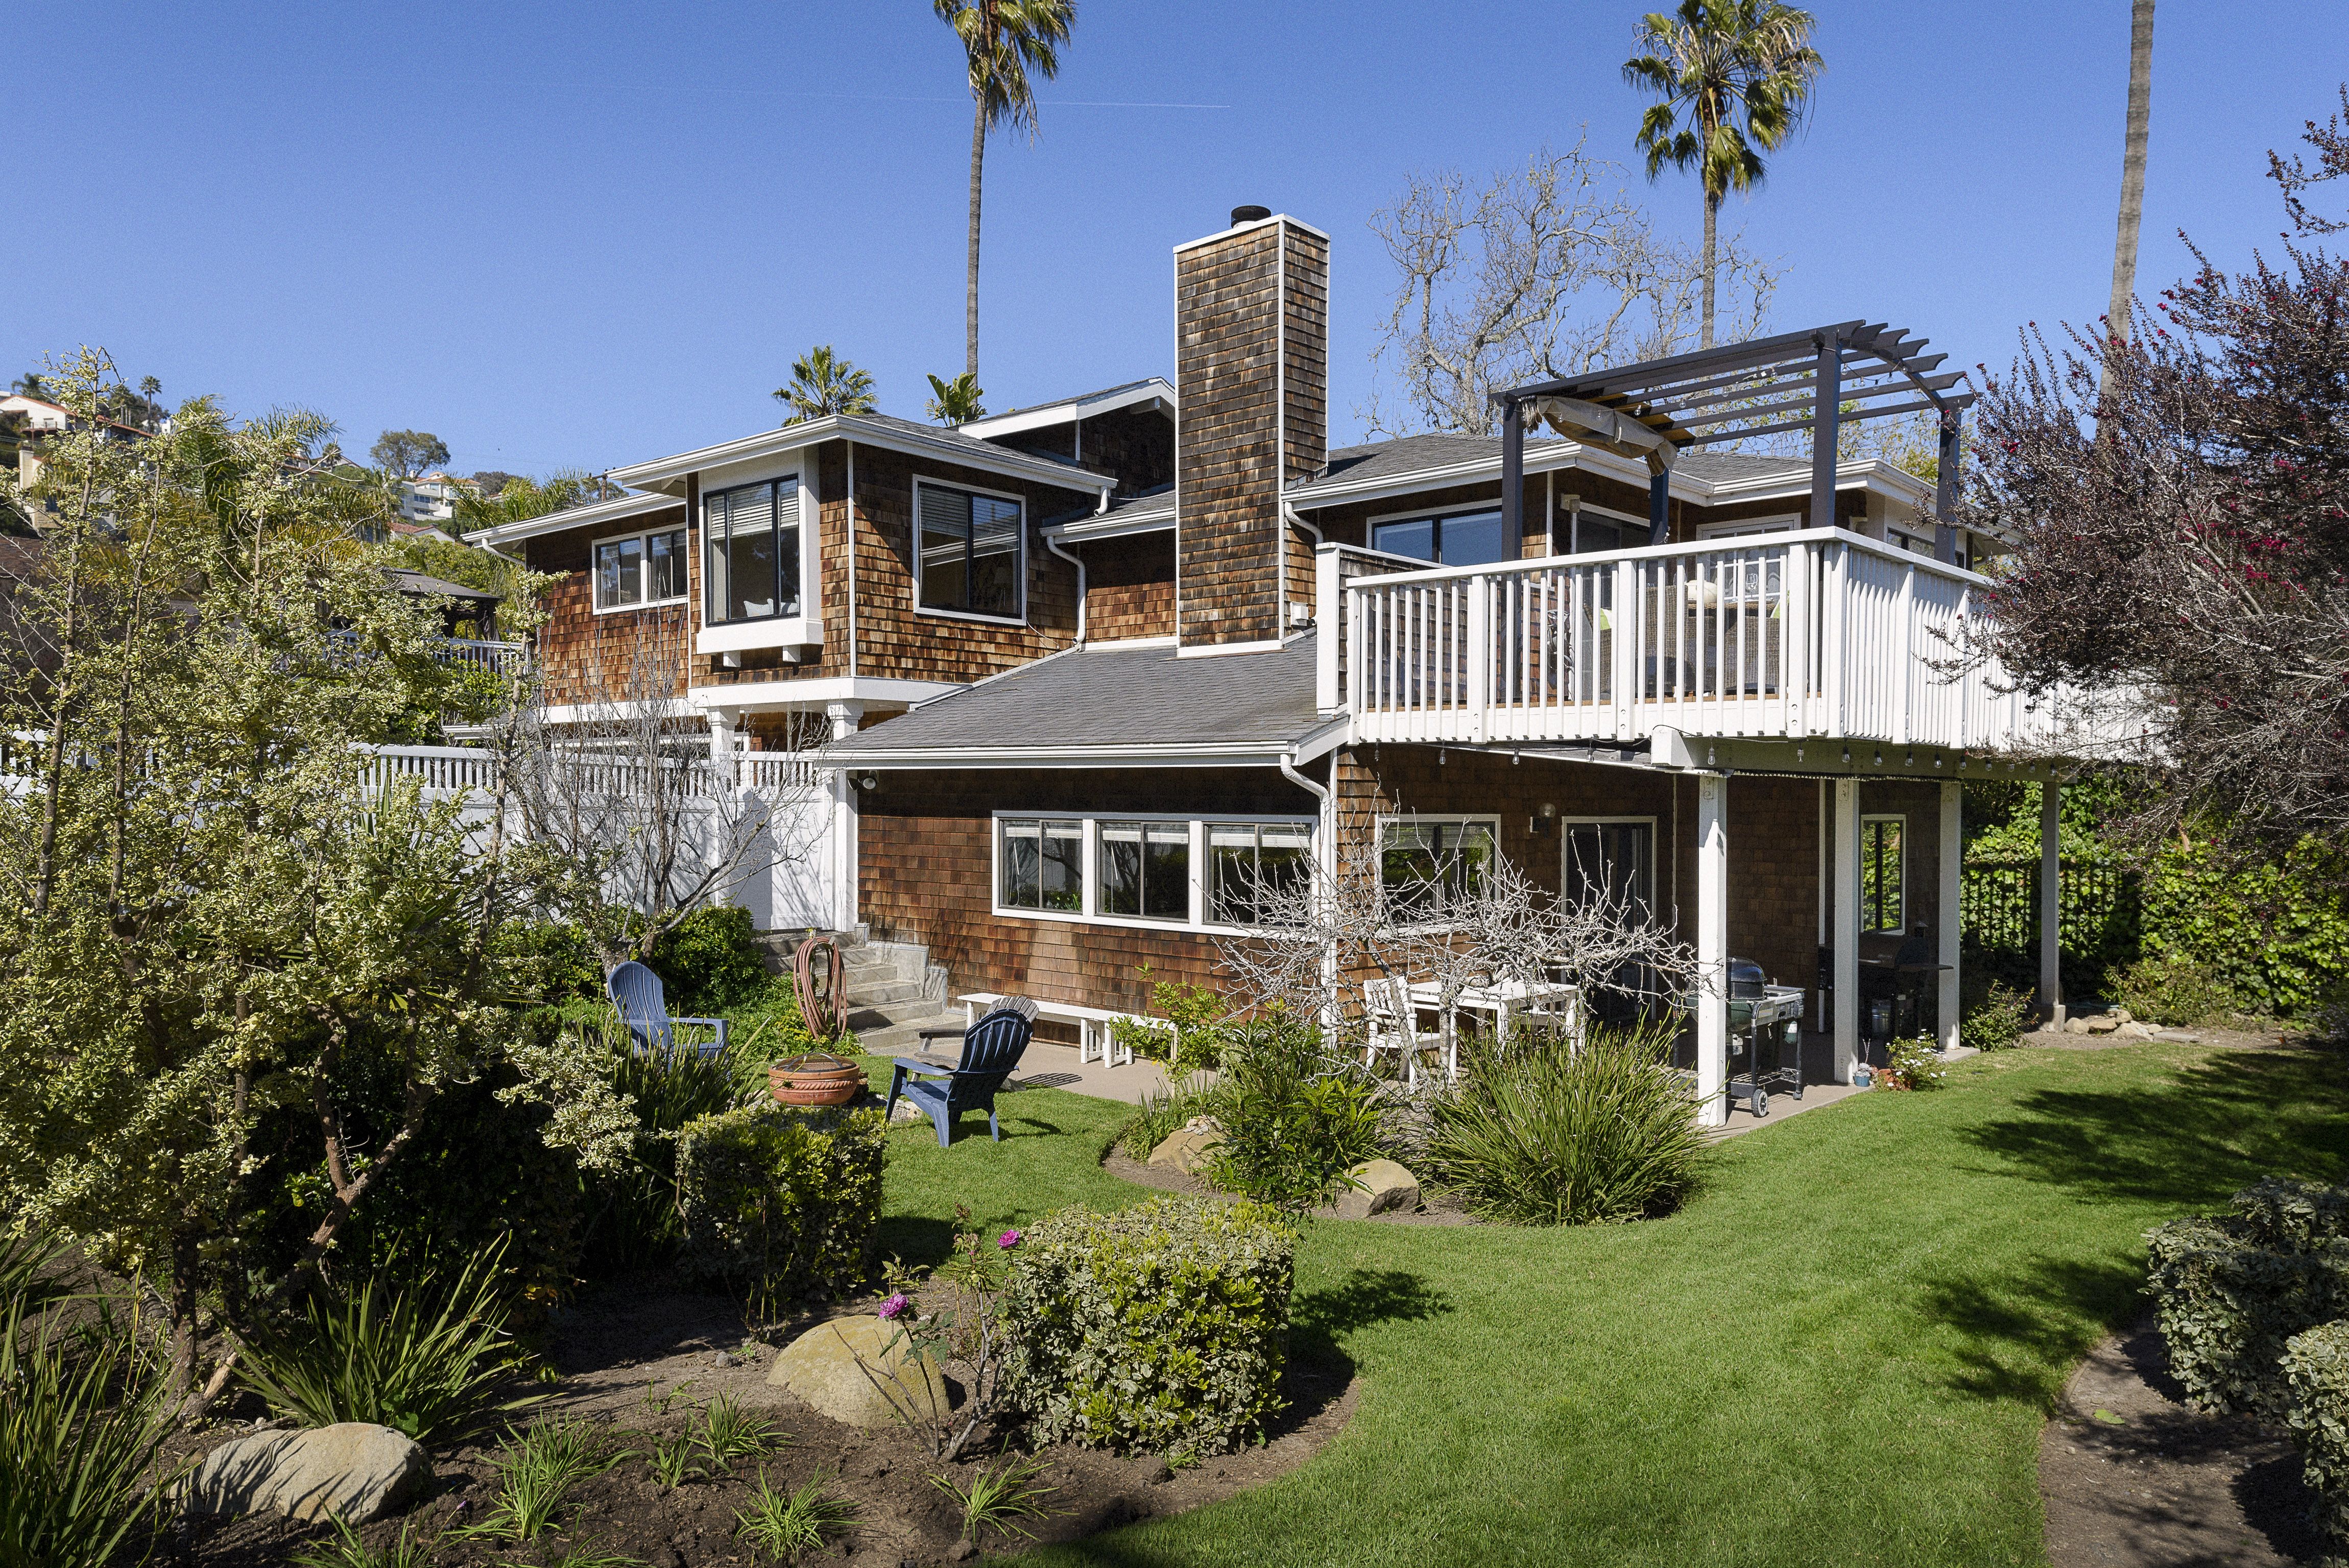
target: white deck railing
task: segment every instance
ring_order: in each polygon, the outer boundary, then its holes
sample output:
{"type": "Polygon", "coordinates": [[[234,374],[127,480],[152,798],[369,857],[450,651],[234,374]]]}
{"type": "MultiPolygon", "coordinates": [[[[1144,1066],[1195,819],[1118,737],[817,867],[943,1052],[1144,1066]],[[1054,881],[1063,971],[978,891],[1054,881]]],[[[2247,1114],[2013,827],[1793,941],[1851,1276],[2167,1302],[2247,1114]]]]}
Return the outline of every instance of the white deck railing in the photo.
{"type": "Polygon", "coordinates": [[[1364,575],[1341,546],[1324,547],[1319,567],[1341,600],[1342,653],[1323,658],[1323,707],[1350,709],[1363,740],[1479,742],[1642,741],[1661,727],[1706,738],[1868,739],[1890,744],[2003,749],[2045,743],[2053,730],[2045,709],[2010,689],[1996,667],[1963,658],[1965,623],[1985,578],[1833,528],[1517,562],[1364,575]]]}
{"type": "MultiPolygon", "coordinates": [[[[387,745],[374,748],[364,783],[378,790],[414,777],[427,792],[493,793],[497,784],[496,754],[487,748],[387,745]]],[[[806,791],[821,784],[824,774],[819,758],[795,753],[736,753],[736,782],[739,787],[763,790],[806,791]]],[[[625,758],[605,758],[583,751],[562,755],[561,777],[568,787],[616,794],[649,793],[653,783],[642,760],[625,758]]],[[[667,766],[704,769],[709,764],[694,759],[679,759],[667,766]]]]}

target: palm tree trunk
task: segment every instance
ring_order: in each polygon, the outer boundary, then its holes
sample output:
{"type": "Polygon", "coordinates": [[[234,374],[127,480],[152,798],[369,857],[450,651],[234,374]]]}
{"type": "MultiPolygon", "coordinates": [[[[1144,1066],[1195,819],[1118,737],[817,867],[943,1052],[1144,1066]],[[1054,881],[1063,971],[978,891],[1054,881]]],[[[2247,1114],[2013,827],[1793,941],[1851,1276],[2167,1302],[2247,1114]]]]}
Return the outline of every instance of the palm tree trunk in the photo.
{"type": "Polygon", "coordinates": [[[978,285],[980,257],[982,165],[987,122],[984,104],[976,102],[970,162],[967,277],[967,371],[976,379],[978,368],[978,285]]]}
{"type": "Polygon", "coordinates": [[[1714,343],[1716,304],[1717,216],[1721,197],[1708,190],[1705,195],[1701,266],[1702,271],[1702,309],[1700,347],[1710,348],[1714,343]]]}
{"type": "Polygon", "coordinates": [[[2150,72],[2155,0],[2134,0],[2130,75],[2123,179],[2107,323],[2108,333],[2115,337],[2127,338],[2132,312],[2148,140],[2150,72]]]}

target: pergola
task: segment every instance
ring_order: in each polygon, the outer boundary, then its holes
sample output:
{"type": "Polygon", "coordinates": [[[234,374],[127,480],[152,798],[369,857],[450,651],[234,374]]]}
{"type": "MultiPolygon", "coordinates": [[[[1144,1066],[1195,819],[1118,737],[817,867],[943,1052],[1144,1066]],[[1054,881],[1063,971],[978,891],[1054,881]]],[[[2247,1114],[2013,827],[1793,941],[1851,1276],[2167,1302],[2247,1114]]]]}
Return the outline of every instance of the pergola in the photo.
{"type": "Polygon", "coordinates": [[[1955,391],[1964,372],[1939,370],[1948,355],[1924,353],[1928,341],[1885,325],[1853,320],[1508,389],[1491,397],[1502,415],[1504,550],[1514,560],[1523,538],[1523,440],[1526,428],[1536,421],[1581,442],[1646,459],[1650,471],[1650,542],[1668,542],[1669,472],[1681,452],[1692,447],[1805,429],[1813,433],[1811,526],[1833,525],[1838,438],[1842,424],[1931,410],[1939,418],[1939,475],[1935,503],[1937,559],[1955,562],[1955,533],[1950,523],[1959,462],[1960,418],[1975,394],[1955,391]]]}

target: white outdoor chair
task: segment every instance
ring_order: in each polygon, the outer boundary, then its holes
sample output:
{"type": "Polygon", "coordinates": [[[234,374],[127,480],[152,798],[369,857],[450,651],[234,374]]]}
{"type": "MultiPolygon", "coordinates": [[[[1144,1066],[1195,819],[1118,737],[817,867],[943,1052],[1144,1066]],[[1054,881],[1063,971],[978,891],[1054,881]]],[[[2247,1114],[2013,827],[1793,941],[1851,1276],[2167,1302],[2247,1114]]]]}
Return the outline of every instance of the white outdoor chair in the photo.
{"type": "Polygon", "coordinates": [[[1443,1031],[1424,1031],[1417,1028],[1417,1010],[1405,979],[1383,978],[1364,984],[1366,1034],[1365,1066],[1374,1068],[1378,1053],[1384,1049],[1400,1053],[1407,1088],[1415,1089],[1419,1060],[1422,1051],[1443,1050],[1448,1043],[1443,1031]]]}

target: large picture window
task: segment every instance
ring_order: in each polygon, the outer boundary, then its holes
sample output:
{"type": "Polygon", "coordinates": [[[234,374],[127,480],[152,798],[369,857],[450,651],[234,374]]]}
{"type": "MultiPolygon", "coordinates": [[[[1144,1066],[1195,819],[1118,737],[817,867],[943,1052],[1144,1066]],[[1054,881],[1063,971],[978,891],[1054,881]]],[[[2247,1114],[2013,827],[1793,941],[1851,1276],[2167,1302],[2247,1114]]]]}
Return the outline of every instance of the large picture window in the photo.
{"type": "Polygon", "coordinates": [[[1100,882],[1099,913],[1181,922],[1190,919],[1192,830],[1186,821],[1104,821],[1100,824],[1099,862],[1100,882]]]}
{"type": "Polygon", "coordinates": [[[1302,823],[1210,823],[1207,830],[1212,874],[1210,919],[1214,923],[1247,926],[1266,924],[1277,918],[1278,910],[1310,878],[1310,829],[1302,823]]]}
{"type": "Polygon", "coordinates": [[[1859,906],[1862,930],[1870,933],[1900,933],[1905,932],[1904,818],[1899,816],[1864,817],[1861,826],[1861,883],[1859,906]]]}
{"type": "Polygon", "coordinates": [[[1023,612],[1021,592],[1023,549],[1022,502],[1014,499],[918,480],[916,485],[918,539],[916,550],[918,604],[926,609],[1005,619],[1019,619],[1023,612]]]}
{"type": "Polygon", "coordinates": [[[1441,900],[1462,898],[1480,886],[1496,851],[1496,829],[1491,820],[1434,820],[1409,819],[1384,823],[1381,846],[1381,885],[1392,908],[1405,914],[1433,907],[1441,900]]]}
{"type": "Polygon", "coordinates": [[[594,607],[598,611],[638,608],[680,601],[687,594],[686,530],[678,529],[597,541],[594,547],[594,607]]]}
{"type": "Polygon", "coordinates": [[[1011,812],[995,818],[995,908],[999,913],[1100,922],[1111,924],[1158,924],[1199,931],[1269,923],[1288,896],[1307,884],[1311,874],[1314,825],[1310,818],[1238,820],[1102,813],[1045,814],[1011,812]]]}
{"type": "Polygon", "coordinates": [[[1377,550],[1448,565],[1492,563],[1502,560],[1502,512],[1496,509],[1378,521],[1372,527],[1372,545],[1377,550]]]}
{"type": "Polygon", "coordinates": [[[1006,819],[1001,820],[999,903],[1009,908],[1079,913],[1084,907],[1083,851],[1084,823],[1081,820],[1045,819],[1006,819]]]}
{"type": "Polygon", "coordinates": [[[705,549],[706,620],[712,624],[794,616],[801,614],[799,485],[795,475],[707,494],[703,500],[705,549]]]}

